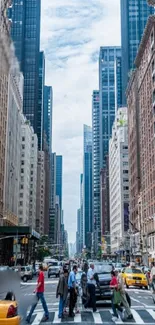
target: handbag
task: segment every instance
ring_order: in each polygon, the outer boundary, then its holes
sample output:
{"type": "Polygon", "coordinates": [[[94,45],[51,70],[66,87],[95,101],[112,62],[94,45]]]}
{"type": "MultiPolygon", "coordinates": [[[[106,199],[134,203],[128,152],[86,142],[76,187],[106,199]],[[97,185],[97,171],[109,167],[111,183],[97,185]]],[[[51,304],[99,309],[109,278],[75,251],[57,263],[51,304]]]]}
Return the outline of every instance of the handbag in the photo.
{"type": "Polygon", "coordinates": [[[114,303],[115,305],[119,305],[121,302],[121,295],[120,291],[114,290],[114,303]]]}

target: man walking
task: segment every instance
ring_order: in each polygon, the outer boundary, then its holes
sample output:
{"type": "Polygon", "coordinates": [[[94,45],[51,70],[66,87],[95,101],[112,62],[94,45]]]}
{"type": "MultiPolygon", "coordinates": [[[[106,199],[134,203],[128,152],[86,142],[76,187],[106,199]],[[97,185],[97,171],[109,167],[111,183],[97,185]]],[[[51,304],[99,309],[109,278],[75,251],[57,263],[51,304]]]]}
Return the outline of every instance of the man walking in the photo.
{"type": "Polygon", "coordinates": [[[87,274],[87,280],[88,280],[87,284],[88,288],[88,292],[90,297],[88,302],[86,302],[85,307],[86,308],[90,307],[89,306],[93,308],[93,312],[96,312],[96,300],[95,291],[96,281],[94,277],[95,272],[94,271],[94,264],[90,264],[90,267],[87,274]]]}
{"type": "Polygon", "coordinates": [[[66,269],[64,269],[64,273],[60,275],[60,276],[57,288],[56,297],[60,296],[59,305],[59,311],[58,318],[63,318],[64,315],[63,314],[64,309],[67,298],[68,292],[68,270],[66,269]]]}
{"type": "Polygon", "coordinates": [[[70,272],[68,282],[68,286],[70,294],[69,311],[69,317],[73,317],[75,316],[74,311],[73,313],[76,304],[77,298],[76,281],[77,266],[75,264],[73,267],[73,271],[70,272]]]}
{"type": "Polygon", "coordinates": [[[29,314],[26,319],[27,323],[30,323],[31,319],[31,317],[37,305],[39,300],[41,300],[42,306],[44,310],[45,314],[44,319],[42,321],[44,322],[48,320],[49,320],[49,314],[46,302],[44,296],[44,276],[43,267],[41,264],[39,267],[39,271],[37,283],[38,283],[36,289],[35,288],[34,293],[36,293],[37,298],[37,302],[32,306],[30,311],[29,314]]]}

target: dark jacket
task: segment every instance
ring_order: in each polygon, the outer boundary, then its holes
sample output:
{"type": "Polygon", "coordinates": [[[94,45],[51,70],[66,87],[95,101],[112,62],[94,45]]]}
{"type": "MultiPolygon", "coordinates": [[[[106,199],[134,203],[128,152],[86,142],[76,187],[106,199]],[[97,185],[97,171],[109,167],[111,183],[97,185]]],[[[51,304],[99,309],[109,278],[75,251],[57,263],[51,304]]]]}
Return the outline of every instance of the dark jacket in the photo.
{"type": "Polygon", "coordinates": [[[62,276],[61,274],[59,280],[56,293],[56,297],[58,298],[58,296],[64,297],[63,298],[64,302],[67,298],[68,292],[68,278],[66,277],[62,274],[62,276]]]}

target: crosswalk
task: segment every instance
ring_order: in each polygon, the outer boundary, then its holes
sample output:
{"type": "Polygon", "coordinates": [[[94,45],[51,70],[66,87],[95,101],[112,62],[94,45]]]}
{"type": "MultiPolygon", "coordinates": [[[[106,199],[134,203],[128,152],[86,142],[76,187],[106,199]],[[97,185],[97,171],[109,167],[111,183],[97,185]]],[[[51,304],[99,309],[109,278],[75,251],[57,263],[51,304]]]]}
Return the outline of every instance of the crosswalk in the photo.
{"type": "MultiPolygon", "coordinates": [[[[64,323],[63,324],[77,323],[76,324],[86,323],[91,324],[114,324],[119,325],[124,324],[151,325],[155,323],[155,309],[147,308],[149,309],[144,309],[140,308],[142,309],[131,309],[134,319],[130,321],[120,319],[116,321],[112,321],[112,310],[110,309],[104,309],[97,311],[99,312],[94,313],[91,311],[82,311],[78,314],[76,314],[74,318],[70,318],[66,316],[66,317],[62,320],[58,318],[58,311],[52,312],[50,310],[50,314],[49,321],[45,323],[47,325],[64,323]]],[[[42,320],[44,315],[44,311],[37,311],[37,315],[36,313],[32,318],[32,325],[43,325],[42,320]]]]}

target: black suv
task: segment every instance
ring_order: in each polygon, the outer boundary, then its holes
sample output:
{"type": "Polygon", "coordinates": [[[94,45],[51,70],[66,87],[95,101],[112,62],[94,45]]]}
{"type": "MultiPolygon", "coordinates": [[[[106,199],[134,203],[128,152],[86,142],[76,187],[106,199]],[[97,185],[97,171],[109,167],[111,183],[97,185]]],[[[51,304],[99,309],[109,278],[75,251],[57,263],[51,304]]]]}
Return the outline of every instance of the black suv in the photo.
{"type": "Polygon", "coordinates": [[[95,268],[94,270],[96,274],[97,272],[99,283],[100,284],[96,286],[96,301],[103,300],[111,300],[112,296],[112,291],[110,287],[111,277],[111,272],[113,269],[113,268],[112,264],[104,263],[106,264],[101,263],[97,263],[96,265],[95,263],[95,268]]]}

